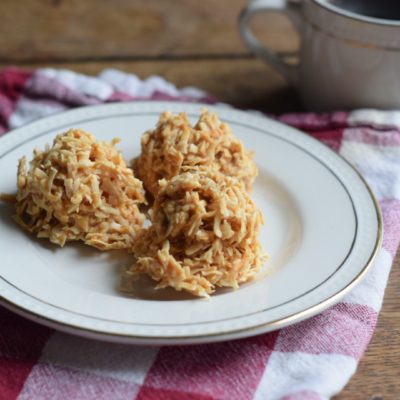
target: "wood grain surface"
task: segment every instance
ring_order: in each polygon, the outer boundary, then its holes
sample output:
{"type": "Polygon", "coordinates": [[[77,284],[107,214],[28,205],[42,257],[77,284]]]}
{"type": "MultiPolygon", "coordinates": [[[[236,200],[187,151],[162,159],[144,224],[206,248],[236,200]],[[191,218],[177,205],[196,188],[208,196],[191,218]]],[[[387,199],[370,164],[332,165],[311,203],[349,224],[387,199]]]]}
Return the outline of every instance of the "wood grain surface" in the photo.
{"type": "MultiPolygon", "coordinates": [[[[90,60],[96,59],[109,60],[128,60],[137,59],[197,57],[208,56],[216,57],[249,55],[250,53],[240,40],[237,28],[237,17],[247,0],[218,1],[214,0],[86,0],[0,0],[0,61],[8,62],[40,60],[51,61],[90,60]]],[[[296,41],[295,35],[286,34],[291,28],[288,21],[273,14],[267,21],[270,28],[267,39],[270,44],[279,43],[281,50],[286,51],[292,48],[296,41]]],[[[257,18],[255,22],[255,30],[262,34],[264,21],[257,18]]]]}
{"type": "MultiPolygon", "coordinates": [[[[95,75],[105,68],[115,68],[137,74],[143,78],[156,74],[161,75],[178,86],[197,86],[209,92],[222,101],[246,109],[258,109],[268,113],[278,113],[302,110],[295,91],[271,68],[252,56],[242,43],[237,32],[237,17],[246,0],[170,0],[19,0],[1,0],[0,5],[0,67],[12,64],[28,68],[46,66],[71,69],[80,72],[95,75]]],[[[398,254],[391,273],[376,331],[356,373],[343,391],[334,400],[400,399],[400,283],[400,255],[398,254]]],[[[279,51],[291,51],[298,44],[298,39],[288,21],[275,15],[264,15],[254,21],[254,28],[264,41],[279,51]]]]}

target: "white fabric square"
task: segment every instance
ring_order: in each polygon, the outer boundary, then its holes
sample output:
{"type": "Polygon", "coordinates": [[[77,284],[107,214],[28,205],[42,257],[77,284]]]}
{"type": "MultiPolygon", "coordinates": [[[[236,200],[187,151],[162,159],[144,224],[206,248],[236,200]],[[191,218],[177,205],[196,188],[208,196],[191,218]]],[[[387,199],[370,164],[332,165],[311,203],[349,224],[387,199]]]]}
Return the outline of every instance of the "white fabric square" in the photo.
{"type": "Polygon", "coordinates": [[[349,160],[359,171],[369,183],[378,199],[387,199],[400,198],[400,166],[399,162],[400,156],[400,147],[377,146],[346,140],[346,131],[340,150],[340,154],[349,160]]]}
{"type": "Polygon", "coordinates": [[[352,357],[335,354],[320,354],[316,355],[298,352],[280,352],[274,351],[269,358],[268,362],[255,394],[254,400],[277,400],[281,399],[285,396],[304,390],[316,392],[323,396],[322,399],[328,399],[342,389],[356,369],[357,363],[352,357]]]}
{"type": "Polygon", "coordinates": [[[45,101],[33,100],[23,96],[17,101],[15,109],[9,120],[9,128],[16,128],[21,126],[33,120],[57,113],[66,110],[68,107],[65,106],[53,101],[45,101]]]}
{"type": "Polygon", "coordinates": [[[62,333],[55,333],[49,340],[43,350],[42,354],[41,361],[91,373],[105,376],[133,383],[142,384],[158,352],[159,347],[141,346],[133,346],[104,343],[99,341],[86,339],[73,336],[62,333]]]}
{"type": "Polygon", "coordinates": [[[46,68],[38,70],[40,74],[49,78],[56,80],[65,86],[75,91],[83,93],[90,96],[95,97],[101,100],[105,100],[110,97],[113,92],[112,86],[94,77],[88,76],[71,71],[70,70],[46,68]]]}
{"type": "Polygon", "coordinates": [[[378,254],[373,266],[362,281],[343,299],[343,302],[357,304],[367,305],[377,312],[380,310],[383,300],[382,294],[384,291],[387,284],[388,276],[389,275],[392,262],[392,258],[389,252],[382,248],[378,254]]]}

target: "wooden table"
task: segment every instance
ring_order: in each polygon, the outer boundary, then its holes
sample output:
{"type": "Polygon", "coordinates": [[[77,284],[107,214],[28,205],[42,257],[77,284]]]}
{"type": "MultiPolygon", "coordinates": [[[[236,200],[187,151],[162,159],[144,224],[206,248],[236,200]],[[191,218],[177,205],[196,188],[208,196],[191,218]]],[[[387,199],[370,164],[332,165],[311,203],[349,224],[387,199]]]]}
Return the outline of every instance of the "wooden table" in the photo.
{"type": "MultiPolygon", "coordinates": [[[[84,73],[95,74],[105,68],[116,68],[145,77],[154,74],[161,75],[178,86],[196,86],[210,92],[222,101],[244,108],[253,108],[272,113],[302,110],[295,93],[281,77],[267,65],[252,56],[242,43],[237,32],[237,17],[246,0],[113,0],[64,0],[1,0],[0,5],[0,66],[12,64],[28,68],[47,66],[70,69],[84,73]]],[[[383,307],[374,337],[352,380],[336,399],[395,399],[400,397],[400,351],[399,347],[400,329],[400,255],[398,254],[391,273],[383,307]]],[[[298,39],[287,20],[274,14],[254,19],[254,29],[266,43],[281,51],[290,51],[298,47],[298,39]]]]}

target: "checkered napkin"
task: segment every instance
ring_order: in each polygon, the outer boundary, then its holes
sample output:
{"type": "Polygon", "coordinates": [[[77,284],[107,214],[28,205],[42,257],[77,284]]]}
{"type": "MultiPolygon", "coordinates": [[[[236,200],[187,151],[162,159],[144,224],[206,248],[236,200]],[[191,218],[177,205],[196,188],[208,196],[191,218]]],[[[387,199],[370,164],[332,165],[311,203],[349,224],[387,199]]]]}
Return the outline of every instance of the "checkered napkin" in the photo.
{"type": "MultiPolygon", "coordinates": [[[[289,114],[279,117],[281,121],[301,129],[326,143],[356,166],[373,188],[383,211],[384,231],[383,247],[367,277],[342,301],[314,318],[274,332],[247,339],[214,344],[179,347],[147,347],[116,345],[80,338],[57,332],[28,321],[0,307],[0,399],[96,399],[141,399],[207,400],[216,399],[264,399],[306,400],[327,399],[341,390],[355,371],[358,363],[370,340],[375,327],[390,269],[399,243],[400,231],[400,112],[382,112],[370,110],[362,110],[349,113],[339,112],[321,115],[309,113],[289,114]]],[[[179,89],[157,76],[145,80],[114,70],[106,70],[96,77],[89,77],[64,70],[40,69],[32,73],[11,69],[0,72],[0,134],[5,134],[9,129],[18,127],[34,119],[73,107],[105,102],[141,99],[166,99],[212,102],[212,98],[196,88],[179,89]]]]}

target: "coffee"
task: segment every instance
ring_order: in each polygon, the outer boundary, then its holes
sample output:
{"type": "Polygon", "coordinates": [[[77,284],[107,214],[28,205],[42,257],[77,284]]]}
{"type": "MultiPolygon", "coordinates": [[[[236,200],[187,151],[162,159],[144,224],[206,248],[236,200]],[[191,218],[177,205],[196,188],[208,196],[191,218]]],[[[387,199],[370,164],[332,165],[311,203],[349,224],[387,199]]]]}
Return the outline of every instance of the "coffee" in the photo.
{"type": "Polygon", "coordinates": [[[327,0],[327,2],[335,6],[344,10],[349,11],[353,13],[375,18],[391,20],[400,20],[400,2],[397,0],[327,0]]]}

